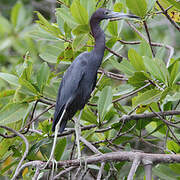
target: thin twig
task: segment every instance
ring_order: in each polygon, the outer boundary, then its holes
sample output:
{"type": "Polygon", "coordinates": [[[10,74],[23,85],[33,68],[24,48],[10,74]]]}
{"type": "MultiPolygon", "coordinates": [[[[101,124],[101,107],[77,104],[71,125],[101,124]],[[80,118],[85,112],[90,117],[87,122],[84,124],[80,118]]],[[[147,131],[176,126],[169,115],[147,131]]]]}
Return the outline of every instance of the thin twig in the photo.
{"type": "Polygon", "coordinates": [[[150,35],[146,21],[143,21],[144,26],[147,34],[148,40],[152,54],[153,58],[155,57],[155,54],[153,50],[151,40],[150,35]]]}
{"type": "Polygon", "coordinates": [[[59,173],[55,176],[54,176],[53,180],[59,179],[61,175],[62,176],[64,174],[65,174],[78,167],[74,166],[73,166],[68,168],[67,168],[59,173]]]}
{"type": "Polygon", "coordinates": [[[180,28],[176,22],[172,20],[172,19],[167,12],[158,1],[158,0],[156,2],[162,11],[162,12],[167,18],[175,28],[179,31],[180,31],[180,28]]]}
{"type": "Polygon", "coordinates": [[[119,58],[120,58],[121,61],[123,58],[126,58],[118,54],[117,53],[106,46],[105,47],[106,51],[107,50],[119,58]]]}
{"type": "MultiPolygon", "coordinates": [[[[169,55],[167,61],[167,65],[166,65],[168,68],[170,60],[172,57],[174,52],[174,48],[168,45],[165,45],[161,43],[157,43],[153,42],[152,43],[153,46],[166,47],[168,50],[169,48],[169,55]]],[[[136,27],[127,21],[128,25],[142,38],[148,43],[148,39],[139,31],[136,29],[136,27]]]]}
{"type": "Polygon", "coordinates": [[[127,94],[123,96],[122,96],[119,98],[112,101],[114,103],[126,98],[133,95],[147,87],[152,83],[147,83],[147,84],[134,91],[127,94]]]}
{"type": "Polygon", "coordinates": [[[98,149],[89,142],[84,138],[81,136],[79,138],[80,142],[81,141],[92,151],[97,154],[102,154],[98,149]]]}

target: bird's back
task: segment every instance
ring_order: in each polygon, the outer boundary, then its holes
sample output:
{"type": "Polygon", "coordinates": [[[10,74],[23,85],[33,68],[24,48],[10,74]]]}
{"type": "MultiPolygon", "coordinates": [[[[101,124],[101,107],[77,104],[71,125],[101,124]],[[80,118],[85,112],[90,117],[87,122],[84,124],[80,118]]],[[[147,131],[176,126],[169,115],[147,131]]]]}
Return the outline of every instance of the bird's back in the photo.
{"type": "Polygon", "coordinates": [[[60,125],[60,133],[63,131],[66,125],[67,121],[68,120],[72,118],[78,110],[82,109],[87,102],[90,97],[90,95],[95,86],[96,80],[96,78],[97,68],[93,67],[95,65],[91,62],[95,59],[92,59],[91,53],[87,52],[84,52],[77,57],[70,66],[65,73],[63,77],[60,85],[56,102],[54,117],[52,130],[54,131],[57,123],[58,122],[65,107],[66,105],[66,112],[64,116],[60,125]]]}

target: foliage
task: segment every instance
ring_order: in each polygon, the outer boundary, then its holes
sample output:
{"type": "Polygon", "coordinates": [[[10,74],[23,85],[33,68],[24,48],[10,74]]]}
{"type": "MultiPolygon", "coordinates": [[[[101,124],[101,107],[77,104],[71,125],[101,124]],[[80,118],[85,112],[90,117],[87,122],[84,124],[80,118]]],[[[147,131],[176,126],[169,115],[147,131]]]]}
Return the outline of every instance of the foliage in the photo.
{"type": "MultiPolygon", "coordinates": [[[[60,5],[56,9],[56,22],[52,23],[38,11],[34,12],[37,18],[36,22],[32,16],[32,7],[27,10],[26,6],[21,1],[17,1],[10,12],[10,16],[6,17],[0,14],[0,110],[0,125],[4,125],[12,128],[22,133],[27,124],[40,113],[44,112],[30,128],[33,133],[29,131],[25,135],[30,145],[29,151],[25,161],[40,160],[45,161],[49,157],[52,144],[51,119],[53,116],[53,110],[46,111],[46,108],[53,104],[57,94],[59,84],[63,74],[74,59],[78,55],[82,52],[92,50],[94,44],[94,40],[90,33],[89,19],[94,11],[98,8],[102,6],[116,11],[131,12],[141,17],[142,21],[130,22],[144,35],[146,32],[143,27],[143,20],[148,23],[151,38],[157,42],[165,42],[158,47],[153,47],[156,51],[154,58],[149,43],[126,26],[126,21],[104,21],[101,25],[106,35],[106,46],[111,49],[114,53],[112,53],[106,49],[104,59],[101,66],[105,75],[98,74],[99,83],[93,93],[88,105],[85,106],[81,119],[81,125],[86,126],[94,124],[94,128],[82,132],[82,135],[89,141],[97,144],[97,148],[103,153],[112,152],[112,144],[116,147],[123,147],[124,150],[131,151],[137,149],[146,152],[159,153],[162,149],[166,153],[180,153],[179,143],[176,139],[180,139],[180,133],[179,129],[173,126],[168,128],[166,123],[159,117],[136,120],[132,119],[127,122],[119,121],[122,116],[133,114],[135,115],[152,112],[167,111],[180,109],[179,101],[180,93],[180,53],[178,43],[178,33],[173,26],[169,27],[165,24],[159,26],[165,17],[160,17],[156,9],[160,10],[155,0],[133,0],[135,1],[127,0],[103,1],[93,0],[89,1],[85,0],[62,0],[60,5]],[[169,55],[169,49],[164,47],[168,44],[173,45],[175,52],[172,58],[169,55]],[[120,44],[123,39],[127,41],[139,41],[133,45],[120,44]],[[119,54],[123,54],[123,60],[113,54],[119,54]],[[115,72],[116,77],[107,76],[111,72],[115,72]],[[33,108],[38,101],[38,105],[33,113],[33,108]],[[105,129],[105,132],[98,132],[98,129],[105,129]],[[117,136],[122,133],[125,136],[117,136]],[[175,34],[171,35],[170,30],[175,34]],[[38,134],[33,129],[38,130],[38,134]],[[116,78],[120,76],[124,78],[116,78]],[[169,128],[174,132],[172,133],[169,128]]],[[[9,138],[0,137],[0,155],[1,163],[0,174],[3,176],[13,177],[10,172],[14,172],[25,150],[25,145],[19,137],[9,138]]],[[[157,176],[161,179],[180,179],[180,174],[178,170],[179,164],[164,164],[153,166],[153,175],[157,176]]],[[[73,135],[71,139],[65,137],[59,140],[55,152],[55,156],[56,160],[65,160],[70,158],[74,137],[73,135]]],[[[130,168],[128,162],[112,162],[105,165],[105,171],[111,179],[110,166],[113,166],[116,176],[120,179],[127,176],[130,168]]],[[[174,12],[179,15],[179,4],[174,0],[159,0],[165,9],[172,5],[173,7],[168,12],[170,15],[174,12]]],[[[172,124],[178,124],[180,119],[180,115],[167,116],[169,117],[161,116],[172,124]]],[[[25,180],[29,176],[33,176],[35,172],[32,169],[28,168],[23,171],[22,175],[25,180]]],[[[144,170],[139,168],[136,174],[136,179],[145,179],[144,170]]],[[[100,167],[98,163],[97,166],[89,166],[90,171],[97,171],[100,167]]],[[[82,143],[82,151],[88,154],[85,149],[85,147],[82,143]]],[[[67,127],[74,127],[70,121],[67,127]]],[[[4,134],[6,131],[1,128],[0,133],[4,134]]],[[[177,17],[171,16],[178,23],[177,17]]]]}

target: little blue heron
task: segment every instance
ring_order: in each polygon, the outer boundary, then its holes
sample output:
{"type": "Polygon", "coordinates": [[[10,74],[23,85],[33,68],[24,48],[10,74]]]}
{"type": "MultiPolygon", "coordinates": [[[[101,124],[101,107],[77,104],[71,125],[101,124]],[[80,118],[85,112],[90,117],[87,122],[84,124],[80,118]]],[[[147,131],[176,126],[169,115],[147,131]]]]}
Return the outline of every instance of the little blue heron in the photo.
{"type": "MultiPolygon", "coordinates": [[[[92,14],[90,21],[90,26],[92,34],[95,40],[95,44],[94,49],[90,52],[84,52],[79,55],[76,58],[70,66],[65,73],[63,77],[60,85],[56,102],[54,117],[53,122],[52,131],[55,131],[53,147],[52,148],[51,155],[49,161],[53,156],[57,137],[58,129],[61,134],[64,130],[68,120],[69,120],[75,115],[78,110],[82,110],[88,101],[90,97],[91,93],[95,87],[97,78],[97,72],[101,64],[104,55],[105,47],[105,35],[103,31],[100,27],[100,22],[105,19],[124,18],[138,18],[137,16],[131,15],[115,12],[102,8],[100,8],[92,14]]],[[[76,130],[76,137],[78,137],[78,133],[76,130]]],[[[78,140],[76,145],[79,146],[78,140]]],[[[77,121],[79,121],[80,115],[77,121]]],[[[80,151],[78,150],[78,156],[80,151]]]]}

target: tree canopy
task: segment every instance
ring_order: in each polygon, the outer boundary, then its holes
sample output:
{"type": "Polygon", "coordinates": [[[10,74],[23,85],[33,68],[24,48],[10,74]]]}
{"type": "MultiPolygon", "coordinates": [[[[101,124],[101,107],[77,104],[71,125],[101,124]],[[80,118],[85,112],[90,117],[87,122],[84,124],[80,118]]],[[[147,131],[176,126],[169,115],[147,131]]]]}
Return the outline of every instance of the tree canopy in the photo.
{"type": "Polygon", "coordinates": [[[89,101],[83,110],[81,118],[81,132],[80,143],[83,156],[81,163],[77,158],[77,148],[75,142],[74,118],[78,117],[79,112],[67,125],[66,131],[59,136],[55,151],[55,158],[58,162],[52,179],[87,179],[148,179],[162,179],[176,180],[180,179],[180,65],[180,3],[175,0],[64,0],[25,0],[17,1],[3,0],[0,4],[0,127],[0,178],[7,178],[14,179],[18,178],[29,179],[35,179],[52,178],[52,163],[44,169],[41,168],[50,155],[53,139],[53,134],[51,130],[54,107],[59,85],[63,75],[76,56],[85,51],[91,51],[95,43],[90,31],[89,20],[95,10],[102,7],[119,12],[130,13],[140,16],[141,20],[131,21],[133,20],[102,21],[101,26],[106,36],[106,49],[101,67],[98,71],[98,81],[89,101]]]}

